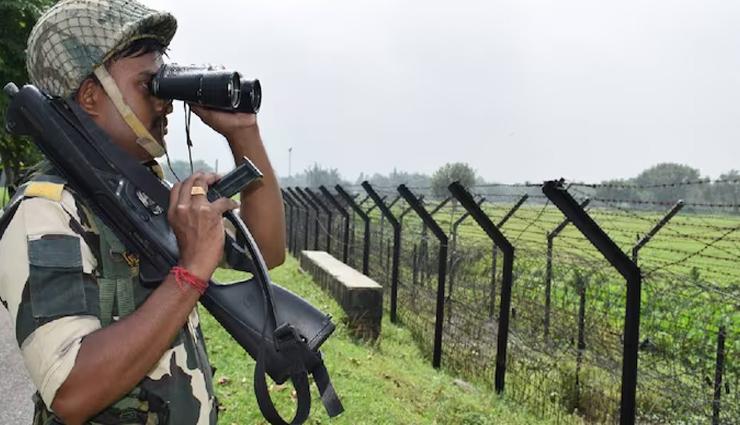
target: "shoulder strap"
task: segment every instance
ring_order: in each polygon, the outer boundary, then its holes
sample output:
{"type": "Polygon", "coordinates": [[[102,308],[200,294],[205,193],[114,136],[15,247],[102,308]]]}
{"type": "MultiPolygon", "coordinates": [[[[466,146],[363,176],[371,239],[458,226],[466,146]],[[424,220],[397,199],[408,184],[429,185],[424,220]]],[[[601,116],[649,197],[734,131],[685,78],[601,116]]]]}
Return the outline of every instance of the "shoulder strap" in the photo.
{"type": "Polygon", "coordinates": [[[119,317],[125,317],[133,313],[135,309],[132,267],[128,263],[125,258],[126,252],[125,246],[115,235],[95,214],[91,214],[99,231],[100,239],[101,276],[99,279],[100,319],[103,327],[107,326],[112,323],[114,303],[117,308],[119,317]]]}

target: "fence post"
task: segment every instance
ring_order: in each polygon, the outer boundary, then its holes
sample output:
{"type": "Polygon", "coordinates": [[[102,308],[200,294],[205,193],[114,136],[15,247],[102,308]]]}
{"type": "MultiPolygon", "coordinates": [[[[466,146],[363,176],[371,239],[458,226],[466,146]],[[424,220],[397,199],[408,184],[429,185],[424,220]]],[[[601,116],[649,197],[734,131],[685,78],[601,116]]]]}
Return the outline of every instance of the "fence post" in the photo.
{"type": "Polygon", "coordinates": [[[432,217],[426,210],[421,203],[403,183],[397,188],[400,194],[434,234],[438,239],[440,244],[439,248],[438,279],[437,298],[435,328],[433,360],[433,368],[439,368],[441,364],[442,339],[444,308],[446,267],[447,265],[447,246],[448,240],[447,236],[432,217]]]}
{"type": "Polygon", "coordinates": [[[297,223],[300,218],[300,212],[298,204],[292,199],[292,197],[285,189],[281,188],[281,192],[284,199],[288,201],[291,206],[291,232],[289,240],[289,249],[291,254],[295,255],[295,240],[299,229],[297,223]]]}
{"type": "Polygon", "coordinates": [[[295,256],[294,245],[295,230],[294,219],[294,211],[297,207],[289,195],[285,190],[281,188],[281,191],[283,199],[289,207],[288,224],[287,228],[288,232],[288,238],[287,243],[289,252],[295,256]]]}
{"type": "Polygon", "coordinates": [[[634,425],[636,410],[637,365],[638,359],[641,288],[641,272],[639,268],[608,236],[584,210],[578,204],[563,186],[563,181],[547,181],[543,186],[543,192],[584,235],[624,277],[627,282],[624,337],[621,404],[620,413],[620,425],[634,425]]]}
{"type": "MultiPolygon", "coordinates": [[[[426,275],[429,257],[428,246],[428,229],[425,223],[422,223],[422,236],[420,246],[420,251],[419,255],[420,259],[420,283],[423,285],[428,276],[426,275]]],[[[447,204],[448,204],[453,197],[448,197],[443,200],[428,213],[432,218],[438,212],[447,204]]]]}
{"type": "Polygon", "coordinates": [[[348,258],[349,236],[349,214],[346,210],[336,199],[329,191],[326,187],[322,185],[319,189],[334,207],[336,209],[340,212],[344,219],[343,249],[343,263],[347,264],[348,258]]]}
{"type": "Polygon", "coordinates": [[[362,267],[364,275],[369,275],[369,261],[370,239],[370,221],[369,217],[354,200],[340,185],[336,185],[335,188],[338,194],[348,203],[364,222],[364,238],[363,259],[363,263],[362,267]]]}
{"type": "MultiPolygon", "coordinates": [[[[456,258],[457,238],[457,229],[461,223],[467,219],[471,214],[467,212],[458,219],[458,220],[453,223],[452,238],[450,251],[449,280],[449,292],[448,296],[451,298],[452,296],[457,264],[456,258]]],[[[486,200],[482,196],[477,203],[478,207],[486,200]]]]}
{"type": "Polygon", "coordinates": [[[332,217],[332,213],[330,208],[326,206],[319,196],[309,188],[306,188],[305,191],[324,212],[327,216],[327,228],[326,245],[326,249],[327,253],[331,254],[331,245],[332,217]]]}
{"type": "Polygon", "coordinates": [[[293,195],[293,199],[300,204],[303,208],[306,214],[305,221],[305,230],[304,237],[303,250],[308,250],[309,246],[310,219],[310,209],[308,205],[297,193],[293,187],[286,188],[290,194],[293,195]]]}
{"type": "MultiPolygon", "coordinates": [[[[387,207],[391,211],[393,207],[401,198],[400,196],[396,196],[395,199],[388,204],[387,207]]],[[[381,247],[382,245],[384,229],[385,216],[383,216],[381,222],[381,228],[380,232],[381,238],[381,247]]],[[[390,246],[388,246],[387,249],[388,254],[389,254],[386,259],[386,268],[387,270],[390,266],[390,246]]],[[[386,275],[388,275],[388,272],[386,272],[386,275]]],[[[385,201],[386,197],[384,197],[385,201]]]]}
{"type": "Polygon", "coordinates": [[[297,213],[296,220],[296,231],[294,235],[294,245],[295,255],[298,256],[303,249],[307,249],[308,237],[308,233],[309,211],[304,202],[299,199],[293,191],[288,188],[287,193],[292,200],[296,205],[299,213],[302,211],[305,213],[306,217],[302,226],[301,223],[301,216],[297,213]],[[302,233],[304,241],[303,245],[300,243],[301,229],[303,229],[303,233],[302,233]]]}
{"type": "Polygon", "coordinates": [[[316,218],[315,222],[314,231],[314,249],[316,252],[319,248],[319,238],[320,210],[318,206],[300,187],[295,187],[296,190],[303,198],[308,205],[314,209],[316,218]]]}
{"type": "Polygon", "coordinates": [[[726,328],[723,324],[719,329],[718,336],[715,376],[712,425],[720,425],[720,403],[725,357],[725,348],[726,328]]]}
{"type": "Polygon", "coordinates": [[[663,218],[660,222],[659,222],[647,233],[641,238],[633,248],[632,253],[632,259],[636,264],[638,260],[639,250],[647,244],[652,238],[683,208],[684,204],[683,200],[679,200],[672,208],[663,218]]]}
{"type": "MultiPolygon", "coordinates": [[[[497,257],[497,252],[498,252],[495,242],[492,248],[492,271],[491,280],[490,295],[489,318],[493,318],[495,313],[495,303],[496,281],[497,257]]],[[[505,224],[527,200],[529,196],[528,194],[524,194],[519,200],[505,215],[496,226],[500,230],[505,224]]]]}
{"type": "MultiPolygon", "coordinates": [[[[552,271],[552,266],[554,238],[558,236],[570,222],[570,219],[566,217],[557,227],[550,232],[547,233],[547,251],[546,266],[545,305],[544,335],[546,340],[549,338],[551,303],[552,271]]],[[[586,198],[580,205],[580,207],[585,209],[590,203],[590,198],[586,198]]]]}
{"type": "MultiPolygon", "coordinates": [[[[390,319],[392,323],[396,323],[397,294],[398,286],[399,268],[401,236],[401,225],[390,210],[372,187],[368,181],[363,181],[362,186],[381,211],[384,217],[386,218],[393,228],[394,239],[393,244],[393,252],[391,286],[390,319]]],[[[379,255],[383,255],[382,250],[379,255]]]]}
{"type": "Polygon", "coordinates": [[[581,408],[580,401],[580,382],[579,382],[583,353],[586,347],[585,340],[585,320],[586,298],[586,279],[578,274],[576,278],[577,289],[580,295],[580,301],[578,319],[578,331],[577,354],[577,359],[575,383],[576,387],[576,405],[579,410],[581,408]]]}
{"type": "Polygon", "coordinates": [[[493,223],[490,219],[476,203],[468,191],[458,182],[454,182],[447,187],[453,195],[471,215],[479,225],[501,250],[504,256],[499,325],[497,340],[497,347],[495,381],[495,389],[499,394],[504,390],[509,323],[511,304],[511,294],[513,278],[513,263],[515,250],[513,246],[493,223]]]}

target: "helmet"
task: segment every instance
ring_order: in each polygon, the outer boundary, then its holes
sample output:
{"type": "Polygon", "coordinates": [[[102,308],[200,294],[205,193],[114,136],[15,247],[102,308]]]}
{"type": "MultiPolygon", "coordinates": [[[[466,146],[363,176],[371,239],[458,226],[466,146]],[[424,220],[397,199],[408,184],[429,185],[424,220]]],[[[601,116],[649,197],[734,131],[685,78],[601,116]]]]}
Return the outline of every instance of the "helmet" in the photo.
{"type": "Polygon", "coordinates": [[[69,97],[95,69],[135,40],[146,38],[158,39],[166,48],[173,38],[177,28],[176,18],[169,13],[151,9],[133,0],[62,0],[48,10],[39,18],[28,39],[26,64],[31,83],[52,96],[69,97]]]}

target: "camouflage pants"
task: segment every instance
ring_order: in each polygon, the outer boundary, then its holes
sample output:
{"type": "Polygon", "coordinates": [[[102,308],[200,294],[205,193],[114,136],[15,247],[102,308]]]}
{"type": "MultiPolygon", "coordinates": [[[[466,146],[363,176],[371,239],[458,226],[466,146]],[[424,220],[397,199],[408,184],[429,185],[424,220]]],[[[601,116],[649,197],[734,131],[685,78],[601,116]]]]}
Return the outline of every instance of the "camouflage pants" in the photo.
{"type": "MultiPolygon", "coordinates": [[[[159,398],[140,388],[136,388],[109,408],[89,420],[85,425],[166,425],[168,421],[168,409],[165,403],[159,398]]],[[[64,422],[47,408],[37,392],[33,397],[35,408],[33,425],[64,425],[64,422]]]]}

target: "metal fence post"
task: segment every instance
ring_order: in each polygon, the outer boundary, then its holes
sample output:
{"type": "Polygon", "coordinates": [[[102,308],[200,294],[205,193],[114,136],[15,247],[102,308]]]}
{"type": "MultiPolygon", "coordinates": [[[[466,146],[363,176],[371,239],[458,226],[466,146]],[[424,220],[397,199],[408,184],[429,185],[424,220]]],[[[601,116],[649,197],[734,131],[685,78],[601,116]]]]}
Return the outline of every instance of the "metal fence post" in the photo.
{"type": "Polygon", "coordinates": [[[326,249],[327,253],[331,254],[331,245],[332,217],[332,213],[330,208],[326,206],[319,196],[309,188],[306,188],[305,191],[313,200],[324,212],[327,216],[327,226],[326,245],[326,249]]]}
{"type": "Polygon", "coordinates": [[[320,210],[318,206],[300,187],[296,187],[295,189],[304,200],[310,207],[314,209],[315,214],[314,237],[314,249],[316,252],[319,248],[319,238],[320,210]]]}
{"type": "Polygon", "coordinates": [[[720,402],[725,359],[725,348],[726,328],[724,325],[719,328],[718,337],[715,374],[713,408],[712,425],[720,425],[720,402]]]}
{"type": "Polygon", "coordinates": [[[340,212],[344,219],[343,249],[343,262],[347,265],[348,259],[349,237],[349,214],[346,210],[329,191],[326,187],[322,185],[319,189],[334,207],[336,209],[340,212]]]}
{"type": "Polygon", "coordinates": [[[290,224],[289,228],[288,241],[289,251],[295,255],[295,247],[297,235],[297,228],[296,223],[298,220],[298,206],[291,197],[288,193],[281,189],[283,193],[283,197],[290,206],[289,215],[289,220],[290,224]]]}
{"type": "MultiPolygon", "coordinates": [[[[492,270],[490,294],[490,301],[489,318],[493,318],[495,311],[496,274],[497,262],[497,250],[495,242],[492,249],[492,270]]],[[[529,194],[524,194],[499,222],[496,226],[500,230],[506,223],[526,201],[529,197],[529,194]]]]}
{"type": "MultiPolygon", "coordinates": [[[[295,230],[293,233],[293,254],[297,257],[302,249],[300,247],[299,238],[301,235],[301,211],[304,211],[306,215],[308,215],[308,211],[305,206],[292,192],[288,190],[284,194],[292,201],[296,208],[295,225],[295,230]]],[[[304,237],[309,230],[305,229],[304,237]]]]}
{"type": "MultiPolygon", "coordinates": [[[[452,296],[457,264],[456,249],[457,251],[457,230],[460,224],[464,221],[471,215],[468,211],[457,220],[453,224],[452,229],[452,237],[450,253],[449,278],[449,292],[448,296],[451,298],[452,296]]],[[[477,203],[480,206],[486,199],[481,197],[477,203]]]]}
{"type": "MultiPolygon", "coordinates": [[[[428,243],[429,236],[428,235],[428,228],[426,224],[422,222],[422,234],[420,246],[419,259],[420,266],[419,270],[420,278],[420,283],[423,285],[427,277],[429,256],[428,243]]],[[[432,217],[451,201],[452,197],[446,197],[428,213],[432,217]]],[[[423,200],[419,197],[420,202],[423,200]]]]}
{"type": "Polygon", "coordinates": [[[683,208],[684,204],[683,200],[679,200],[672,208],[663,218],[660,222],[659,222],[647,233],[641,238],[633,248],[632,253],[632,259],[636,264],[638,260],[639,250],[643,247],[679,212],[683,208]]]}
{"type": "MultiPolygon", "coordinates": [[[[363,181],[362,186],[373,200],[393,228],[394,239],[393,244],[392,274],[391,283],[390,319],[393,324],[397,322],[396,314],[399,271],[400,250],[401,240],[401,225],[390,210],[372,187],[368,181],[363,181]]],[[[383,255],[382,250],[379,255],[383,255]]]]}
{"type": "Polygon", "coordinates": [[[433,359],[433,368],[439,368],[441,364],[442,343],[443,319],[444,315],[445,283],[447,259],[448,240],[447,236],[417,198],[406,186],[402,184],[398,188],[399,193],[414,210],[437,238],[439,243],[438,281],[434,344],[433,359]]]}
{"type": "Polygon", "coordinates": [[[585,326],[586,304],[586,290],[587,292],[586,279],[578,274],[576,278],[577,289],[579,293],[580,297],[578,320],[578,331],[577,354],[577,360],[575,381],[576,389],[576,405],[579,410],[581,408],[580,399],[580,384],[579,380],[582,363],[583,354],[586,347],[585,340],[585,326]]]}
{"type": "Polygon", "coordinates": [[[292,228],[292,216],[293,212],[292,210],[293,206],[290,201],[287,197],[283,188],[281,188],[281,197],[283,201],[285,210],[286,239],[286,245],[290,252],[290,243],[292,231],[291,226],[292,228]]]}
{"type": "Polygon", "coordinates": [[[364,222],[364,238],[363,259],[363,263],[362,267],[364,275],[369,275],[369,261],[370,239],[370,218],[360,207],[354,200],[340,185],[336,185],[335,188],[338,194],[348,203],[364,222]]]}
{"type": "Polygon", "coordinates": [[[453,182],[449,187],[450,192],[471,215],[486,233],[496,244],[504,255],[499,324],[497,339],[497,345],[495,379],[495,389],[499,393],[504,391],[508,339],[511,304],[511,297],[513,277],[513,264],[515,250],[513,246],[493,223],[490,219],[476,203],[468,191],[458,182],[453,182]]]}
{"type": "Polygon", "coordinates": [[[639,268],[608,236],[584,210],[578,204],[563,186],[563,180],[559,181],[548,181],[543,186],[543,192],[573,223],[586,237],[622,275],[627,280],[623,357],[621,406],[620,411],[620,425],[634,425],[636,417],[636,398],[639,339],[640,306],[641,298],[641,272],[639,268]]]}
{"type": "MultiPolygon", "coordinates": [[[[545,295],[545,309],[544,330],[544,334],[546,341],[549,337],[550,320],[551,308],[552,269],[554,238],[558,236],[565,228],[570,223],[570,219],[566,217],[557,227],[550,232],[547,233],[547,247],[546,270],[545,295]]],[[[590,199],[586,198],[580,205],[580,207],[585,209],[590,203],[590,199]]]]}
{"type": "Polygon", "coordinates": [[[286,188],[290,194],[293,195],[293,199],[300,204],[303,208],[306,214],[305,221],[305,228],[304,239],[303,250],[308,250],[309,246],[310,219],[310,208],[306,202],[297,193],[293,187],[286,188]]]}

